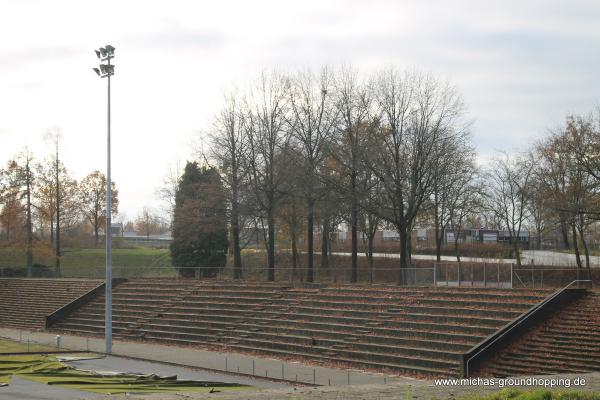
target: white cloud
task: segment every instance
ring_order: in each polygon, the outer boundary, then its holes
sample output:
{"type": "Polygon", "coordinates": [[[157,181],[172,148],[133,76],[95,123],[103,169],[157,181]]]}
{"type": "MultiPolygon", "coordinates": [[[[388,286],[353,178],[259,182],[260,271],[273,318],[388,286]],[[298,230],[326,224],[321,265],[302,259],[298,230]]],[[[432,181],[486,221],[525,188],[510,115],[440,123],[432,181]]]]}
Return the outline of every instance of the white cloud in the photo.
{"type": "Polygon", "coordinates": [[[92,49],[109,43],[117,47],[116,72],[113,83],[113,176],[120,188],[121,208],[133,217],[143,205],[155,205],[154,190],[171,162],[193,156],[190,144],[195,132],[207,128],[226,88],[254,77],[262,68],[288,68],[348,63],[367,71],[391,64],[426,70],[450,78],[463,94],[475,122],[471,130],[483,156],[498,148],[510,150],[526,145],[545,132],[546,127],[560,123],[568,112],[587,112],[597,104],[600,81],[596,71],[600,56],[593,51],[600,43],[600,31],[597,27],[600,5],[593,1],[373,1],[307,1],[294,3],[275,1],[235,1],[213,2],[175,1],[20,1],[0,0],[0,35],[4,38],[0,43],[0,160],[4,160],[27,144],[39,155],[49,152],[41,139],[46,128],[56,125],[61,127],[65,138],[63,148],[65,162],[78,179],[94,169],[105,170],[105,139],[106,81],[97,79],[90,68],[97,62],[92,49]]]}

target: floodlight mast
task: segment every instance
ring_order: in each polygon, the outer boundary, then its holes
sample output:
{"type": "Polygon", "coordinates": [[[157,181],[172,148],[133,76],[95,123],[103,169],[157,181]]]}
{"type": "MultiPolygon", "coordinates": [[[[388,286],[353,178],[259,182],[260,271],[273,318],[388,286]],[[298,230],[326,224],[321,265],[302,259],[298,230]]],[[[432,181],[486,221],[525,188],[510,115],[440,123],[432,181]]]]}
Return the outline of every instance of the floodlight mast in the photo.
{"type": "Polygon", "coordinates": [[[106,253],[106,275],[105,288],[106,292],[105,299],[105,352],[108,354],[112,353],[112,225],[112,194],[111,171],[111,91],[110,78],[114,73],[114,67],[110,61],[114,56],[114,48],[111,44],[94,51],[98,58],[107,64],[100,63],[100,69],[93,68],[97,75],[103,78],[107,78],[108,87],[107,104],[107,163],[106,186],[106,224],[105,231],[106,253]]]}

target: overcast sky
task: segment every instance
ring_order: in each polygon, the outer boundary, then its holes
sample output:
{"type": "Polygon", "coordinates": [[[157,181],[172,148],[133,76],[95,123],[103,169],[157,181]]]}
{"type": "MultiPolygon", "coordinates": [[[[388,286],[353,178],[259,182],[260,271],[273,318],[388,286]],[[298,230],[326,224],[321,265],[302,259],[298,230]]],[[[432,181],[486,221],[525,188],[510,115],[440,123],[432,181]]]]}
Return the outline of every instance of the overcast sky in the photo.
{"type": "Polygon", "coordinates": [[[45,157],[50,149],[42,138],[48,127],[59,127],[64,137],[61,153],[65,163],[77,180],[95,169],[106,171],[106,80],[100,80],[91,69],[98,62],[93,50],[108,43],[116,47],[116,73],[113,79],[113,178],[119,188],[121,211],[133,219],[142,206],[160,207],[154,194],[169,166],[194,156],[190,146],[198,132],[205,131],[227,88],[253,78],[263,69],[352,65],[365,73],[392,64],[400,67],[428,71],[451,81],[463,95],[473,121],[472,131],[475,143],[483,158],[495,151],[523,148],[545,134],[546,130],[561,123],[567,113],[588,113],[600,104],[600,1],[552,1],[447,1],[258,1],[62,1],[0,0],[0,160],[2,164],[27,144],[38,157],[45,157]]]}

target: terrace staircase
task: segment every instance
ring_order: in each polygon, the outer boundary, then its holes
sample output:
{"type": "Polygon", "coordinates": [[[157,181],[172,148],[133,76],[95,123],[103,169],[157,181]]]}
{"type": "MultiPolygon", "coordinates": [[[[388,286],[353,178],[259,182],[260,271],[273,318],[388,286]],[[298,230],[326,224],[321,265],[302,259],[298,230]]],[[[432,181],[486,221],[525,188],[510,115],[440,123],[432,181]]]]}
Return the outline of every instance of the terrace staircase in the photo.
{"type": "MultiPolygon", "coordinates": [[[[461,373],[463,353],[547,296],[551,292],[542,290],[510,290],[475,288],[402,288],[395,286],[336,286],[313,289],[288,288],[274,283],[183,280],[128,280],[113,289],[113,321],[115,338],[145,340],[182,345],[197,345],[237,352],[267,354],[277,357],[302,359],[324,364],[376,370],[385,370],[419,376],[455,376],[461,373]]],[[[52,330],[87,335],[102,335],[104,328],[104,297],[100,296],[53,325],[52,330]]]]}
{"type": "Polygon", "coordinates": [[[102,281],[77,279],[7,278],[0,278],[0,327],[24,328],[37,330],[45,328],[46,316],[78,298],[102,284],[102,281]]]}
{"type": "Polygon", "coordinates": [[[503,350],[494,358],[478,374],[484,376],[495,376],[502,377],[529,374],[580,373],[600,370],[600,293],[588,291],[584,296],[561,309],[550,318],[534,326],[522,337],[503,350]]]}

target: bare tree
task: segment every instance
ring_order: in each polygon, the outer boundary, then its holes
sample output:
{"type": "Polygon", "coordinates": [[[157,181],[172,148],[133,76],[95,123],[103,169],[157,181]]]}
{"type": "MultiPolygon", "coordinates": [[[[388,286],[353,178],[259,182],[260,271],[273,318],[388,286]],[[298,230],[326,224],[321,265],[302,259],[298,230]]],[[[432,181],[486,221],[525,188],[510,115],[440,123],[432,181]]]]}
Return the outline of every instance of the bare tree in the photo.
{"type": "Polygon", "coordinates": [[[155,189],[155,195],[166,204],[164,211],[166,215],[172,216],[175,205],[175,197],[180,178],[183,172],[179,160],[172,165],[169,166],[165,175],[163,178],[162,185],[155,189]]]}
{"type": "Polygon", "coordinates": [[[397,229],[400,239],[400,272],[399,280],[402,281],[403,271],[410,263],[409,253],[410,233],[425,200],[429,198],[432,192],[436,160],[444,156],[443,147],[437,144],[451,141],[452,137],[462,134],[466,125],[463,121],[464,107],[462,100],[454,88],[427,75],[407,73],[403,74],[391,68],[378,74],[376,86],[376,102],[379,113],[379,124],[376,134],[372,135],[367,161],[369,168],[381,181],[384,202],[377,207],[378,214],[397,229]]]}
{"type": "Polygon", "coordinates": [[[147,238],[145,239],[149,239],[151,234],[156,234],[160,232],[160,224],[158,216],[154,214],[150,208],[146,206],[144,206],[141,212],[138,216],[135,221],[135,227],[138,233],[147,238]]]}
{"type": "Polygon", "coordinates": [[[528,155],[517,155],[510,156],[505,153],[492,160],[486,175],[488,183],[488,199],[490,208],[503,222],[508,232],[510,241],[518,267],[521,267],[520,246],[519,241],[522,229],[528,217],[528,206],[531,199],[531,184],[534,164],[532,158],[528,155]]]}
{"type": "Polygon", "coordinates": [[[485,206],[483,185],[476,175],[472,175],[470,180],[457,194],[456,200],[450,213],[450,225],[454,235],[454,250],[457,261],[461,263],[459,243],[459,239],[462,235],[465,224],[469,220],[476,219],[477,216],[485,206]]]}
{"type": "MultiPolygon", "coordinates": [[[[99,230],[106,225],[106,178],[104,174],[99,171],[94,171],[89,174],[80,182],[78,190],[79,203],[82,214],[92,227],[96,246],[99,244],[99,230]]],[[[112,199],[111,206],[113,214],[117,214],[119,201],[115,182],[111,182],[112,186],[112,199]]],[[[110,231],[110,227],[105,227],[105,235],[110,231]]]]}
{"type": "Polygon", "coordinates": [[[54,169],[54,192],[55,196],[54,203],[56,219],[55,240],[55,275],[60,278],[61,274],[61,256],[60,235],[61,231],[60,227],[61,217],[61,203],[60,170],[59,145],[62,139],[62,132],[57,128],[52,128],[47,131],[45,135],[45,139],[50,142],[51,142],[54,149],[53,159],[54,169]]]}
{"type": "Polygon", "coordinates": [[[266,244],[268,264],[268,279],[272,282],[275,278],[275,218],[279,202],[282,196],[281,186],[285,180],[286,162],[281,155],[282,149],[289,145],[289,133],[287,129],[288,95],[288,79],[283,75],[276,72],[262,73],[259,79],[252,88],[246,102],[244,116],[244,134],[248,144],[247,156],[244,161],[244,168],[248,168],[250,184],[257,210],[258,217],[267,222],[267,237],[266,244]]]}
{"type": "Polygon", "coordinates": [[[348,220],[351,232],[351,282],[357,282],[358,229],[360,200],[359,185],[359,175],[362,168],[361,163],[365,143],[371,121],[370,111],[372,100],[370,87],[359,79],[357,72],[349,68],[343,68],[337,73],[335,81],[335,104],[339,118],[338,128],[338,134],[331,153],[335,160],[335,168],[337,173],[332,176],[338,178],[327,183],[336,189],[346,201],[349,207],[349,215],[348,220]]]}
{"type": "Polygon", "coordinates": [[[238,279],[242,277],[242,268],[240,232],[242,225],[242,207],[243,198],[246,194],[248,183],[248,170],[243,163],[247,160],[248,144],[244,129],[244,116],[241,109],[241,101],[236,93],[232,92],[225,97],[225,103],[222,109],[216,116],[210,136],[211,152],[212,157],[216,160],[227,195],[229,216],[230,234],[233,244],[234,268],[234,278],[238,279]]]}
{"type": "MultiPolygon", "coordinates": [[[[569,199],[568,206],[574,222],[572,225],[573,241],[577,242],[576,231],[579,235],[584,249],[586,264],[591,279],[589,246],[586,237],[586,230],[589,225],[598,220],[600,215],[598,211],[600,180],[596,175],[592,161],[598,154],[585,154],[599,148],[597,142],[600,136],[594,129],[591,117],[588,119],[572,116],[567,118],[564,136],[566,151],[570,154],[569,183],[568,191],[569,199]]],[[[579,259],[577,264],[581,266],[579,259]]]]}
{"type": "MultiPolygon", "coordinates": [[[[470,137],[465,133],[446,137],[435,144],[437,153],[445,155],[433,161],[433,172],[431,205],[435,230],[436,258],[438,262],[441,261],[441,249],[443,244],[445,231],[450,225],[456,208],[459,207],[465,193],[469,188],[475,174],[475,151],[470,142],[470,137]]],[[[458,240],[456,234],[454,239],[458,240]]]]}
{"type": "Polygon", "coordinates": [[[534,164],[533,176],[530,184],[531,200],[528,205],[528,213],[530,217],[529,222],[531,226],[530,232],[535,232],[535,244],[534,246],[536,250],[541,250],[544,235],[547,231],[553,216],[551,207],[547,197],[548,193],[545,186],[544,180],[547,177],[542,177],[540,173],[544,170],[541,167],[542,163],[537,154],[533,151],[531,154],[534,164]]]}
{"type": "Polygon", "coordinates": [[[534,156],[536,161],[535,165],[533,181],[544,201],[544,208],[552,210],[555,214],[565,248],[570,250],[569,231],[570,218],[568,210],[568,199],[569,173],[571,162],[569,154],[565,147],[564,132],[562,129],[556,129],[545,139],[536,144],[534,152],[534,156]]]}
{"type": "Polygon", "coordinates": [[[380,181],[367,169],[363,171],[364,177],[360,181],[360,191],[362,195],[360,205],[361,211],[359,215],[359,229],[362,233],[363,241],[366,241],[366,255],[368,264],[369,282],[373,284],[373,269],[374,239],[377,232],[381,225],[381,217],[374,211],[381,202],[381,194],[380,181]]]}
{"type": "Polygon", "coordinates": [[[315,203],[323,197],[325,191],[318,174],[323,166],[324,159],[328,153],[337,120],[337,112],[333,106],[331,93],[332,77],[328,70],[324,68],[318,78],[309,69],[296,74],[291,81],[291,87],[289,100],[291,113],[289,124],[294,146],[300,154],[300,163],[296,166],[302,173],[298,175],[298,186],[302,192],[306,206],[307,254],[307,282],[313,282],[315,203]]]}

